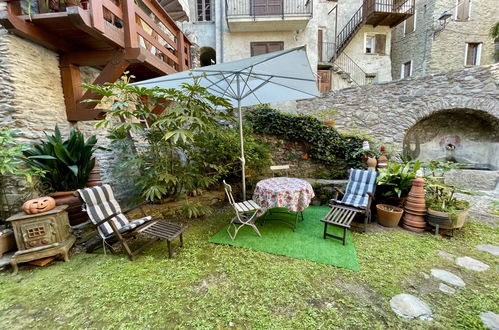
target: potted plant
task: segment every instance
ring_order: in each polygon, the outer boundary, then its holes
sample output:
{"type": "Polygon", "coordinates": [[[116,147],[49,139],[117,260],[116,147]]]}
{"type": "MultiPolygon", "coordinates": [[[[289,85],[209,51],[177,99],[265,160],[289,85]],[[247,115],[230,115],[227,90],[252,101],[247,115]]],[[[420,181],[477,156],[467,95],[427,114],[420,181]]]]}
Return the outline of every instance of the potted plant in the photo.
{"type": "Polygon", "coordinates": [[[418,160],[414,162],[401,163],[389,162],[387,168],[379,168],[379,174],[377,178],[378,192],[378,196],[387,204],[402,207],[412,186],[412,182],[416,177],[416,172],[420,169],[421,165],[418,160]]]}
{"type": "Polygon", "coordinates": [[[54,134],[50,136],[46,135],[46,140],[34,145],[23,153],[28,159],[28,164],[35,168],[41,169],[45,171],[45,175],[40,179],[44,193],[50,193],[52,197],[56,200],[57,205],[65,204],[69,205],[68,211],[69,219],[72,226],[87,221],[86,213],[81,211],[81,203],[79,199],[75,194],[75,190],[84,188],[88,180],[90,174],[95,165],[95,159],[92,153],[97,149],[101,148],[96,146],[97,138],[93,135],[85,141],[83,134],[79,131],[72,128],[68,140],[63,138],[57,125],[54,134]]]}
{"type": "Polygon", "coordinates": [[[362,144],[362,147],[357,150],[358,151],[353,154],[353,157],[362,156],[362,162],[367,163],[368,168],[375,169],[377,162],[376,158],[377,159],[380,155],[380,151],[379,153],[378,148],[371,148],[370,145],[369,141],[365,140],[362,144]]]}
{"type": "Polygon", "coordinates": [[[13,140],[17,132],[7,127],[2,127],[0,130],[0,214],[0,258],[6,252],[16,248],[14,234],[4,221],[8,217],[14,212],[14,208],[6,197],[6,185],[7,178],[21,178],[25,179],[28,186],[32,184],[34,175],[43,176],[43,170],[28,167],[24,165],[25,157],[22,152],[28,147],[13,140]]]}
{"type": "Polygon", "coordinates": [[[468,216],[470,205],[468,201],[460,200],[455,197],[455,192],[461,192],[466,193],[466,191],[459,189],[457,186],[443,183],[436,178],[432,177],[427,177],[425,186],[426,192],[426,203],[428,207],[428,212],[427,219],[430,224],[434,226],[439,225],[440,228],[447,229],[457,229],[462,228],[468,216]]]}
{"type": "Polygon", "coordinates": [[[398,226],[398,224],[403,214],[403,209],[399,207],[391,205],[385,204],[376,204],[377,218],[378,223],[386,227],[394,227],[398,226]]]}

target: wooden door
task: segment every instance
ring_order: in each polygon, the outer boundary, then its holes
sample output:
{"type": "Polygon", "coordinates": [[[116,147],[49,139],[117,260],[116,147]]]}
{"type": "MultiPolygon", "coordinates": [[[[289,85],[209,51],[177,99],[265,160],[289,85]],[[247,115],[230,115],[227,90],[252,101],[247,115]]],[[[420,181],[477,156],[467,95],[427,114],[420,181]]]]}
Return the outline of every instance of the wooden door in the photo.
{"type": "Polygon", "coordinates": [[[318,70],[318,75],[320,79],[319,84],[319,90],[321,93],[325,93],[330,91],[331,89],[331,71],[329,70],[318,70]]]}
{"type": "Polygon", "coordinates": [[[253,10],[252,14],[257,15],[255,16],[276,15],[282,15],[283,13],[282,0],[252,0],[253,4],[252,8],[253,10]]]}

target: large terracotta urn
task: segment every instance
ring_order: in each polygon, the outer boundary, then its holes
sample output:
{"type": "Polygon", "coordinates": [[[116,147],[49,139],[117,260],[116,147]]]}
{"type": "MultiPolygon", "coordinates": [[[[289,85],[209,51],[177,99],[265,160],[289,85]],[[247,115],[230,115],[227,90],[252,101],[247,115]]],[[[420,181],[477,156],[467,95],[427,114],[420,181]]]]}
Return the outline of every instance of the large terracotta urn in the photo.
{"type": "Polygon", "coordinates": [[[404,206],[405,210],[405,214],[403,218],[403,222],[402,227],[410,231],[417,232],[424,232],[426,228],[426,223],[425,219],[426,211],[425,197],[424,186],[424,178],[417,178],[413,180],[412,186],[407,199],[404,206]]]}
{"type": "Polygon", "coordinates": [[[61,192],[56,192],[49,195],[56,200],[56,206],[63,205],[68,205],[67,209],[69,221],[71,226],[73,226],[89,221],[89,219],[86,212],[82,210],[82,202],[78,195],[77,191],[65,191],[61,192]]]}

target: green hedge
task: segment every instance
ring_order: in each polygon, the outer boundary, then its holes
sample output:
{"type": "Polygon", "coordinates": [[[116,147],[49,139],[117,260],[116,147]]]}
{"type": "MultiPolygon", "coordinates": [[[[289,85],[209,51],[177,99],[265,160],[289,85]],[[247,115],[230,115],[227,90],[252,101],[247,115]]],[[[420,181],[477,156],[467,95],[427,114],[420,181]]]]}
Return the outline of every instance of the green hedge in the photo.
{"type": "Polygon", "coordinates": [[[266,134],[290,141],[304,142],[309,145],[309,156],[319,162],[328,165],[340,166],[346,168],[357,167],[361,167],[361,161],[358,151],[362,146],[363,137],[344,135],[340,133],[333,127],[325,125],[323,122],[314,117],[305,115],[296,115],[283,113],[273,109],[260,108],[253,110],[247,114],[246,118],[253,128],[256,133],[266,134]]]}

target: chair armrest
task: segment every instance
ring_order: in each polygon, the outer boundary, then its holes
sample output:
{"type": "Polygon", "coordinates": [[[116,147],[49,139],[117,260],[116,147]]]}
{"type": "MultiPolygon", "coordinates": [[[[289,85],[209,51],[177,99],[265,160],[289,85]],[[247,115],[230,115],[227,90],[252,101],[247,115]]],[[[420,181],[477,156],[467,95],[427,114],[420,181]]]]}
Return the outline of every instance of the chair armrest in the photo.
{"type": "Polygon", "coordinates": [[[329,201],[329,205],[331,206],[336,205],[340,203],[340,201],[335,198],[336,199],[332,199],[329,201]]]}
{"type": "Polygon", "coordinates": [[[104,223],[110,221],[110,220],[118,215],[118,213],[115,213],[111,215],[102,220],[95,224],[95,226],[99,226],[104,223]]]}
{"type": "Polygon", "coordinates": [[[334,199],[336,199],[337,200],[340,194],[343,195],[344,195],[344,191],[337,187],[334,187],[334,188],[336,192],[334,199]]]}

